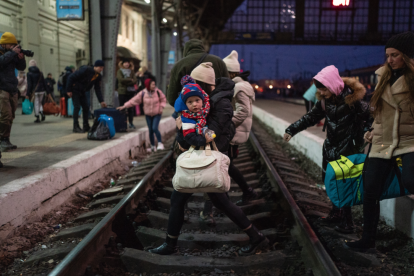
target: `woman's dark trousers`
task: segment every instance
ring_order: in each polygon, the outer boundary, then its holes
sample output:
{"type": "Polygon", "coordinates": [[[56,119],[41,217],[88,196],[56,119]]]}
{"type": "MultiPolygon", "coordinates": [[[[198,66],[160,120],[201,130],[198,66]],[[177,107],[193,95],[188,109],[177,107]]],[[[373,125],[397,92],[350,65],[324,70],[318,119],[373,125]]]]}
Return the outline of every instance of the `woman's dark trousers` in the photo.
{"type": "MultiPolygon", "coordinates": [[[[251,223],[241,209],[231,202],[227,194],[228,193],[207,193],[210,199],[216,208],[220,209],[223,212],[241,229],[245,229],[251,225],[251,223]]],[[[184,211],[185,205],[188,200],[192,194],[190,193],[181,193],[174,190],[171,196],[171,207],[169,216],[167,234],[171,236],[179,236],[181,228],[184,222],[184,211]]]]}
{"type": "MultiPolygon", "coordinates": [[[[368,242],[372,242],[375,241],[376,232],[379,219],[380,209],[380,203],[379,205],[380,198],[384,190],[385,182],[390,174],[395,175],[394,167],[396,156],[391,159],[373,158],[369,158],[364,177],[363,215],[364,219],[363,234],[363,239],[368,242]]],[[[402,184],[411,194],[414,194],[414,153],[409,153],[401,155],[402,161],[402,172],[401,176],[402,184]]]]}

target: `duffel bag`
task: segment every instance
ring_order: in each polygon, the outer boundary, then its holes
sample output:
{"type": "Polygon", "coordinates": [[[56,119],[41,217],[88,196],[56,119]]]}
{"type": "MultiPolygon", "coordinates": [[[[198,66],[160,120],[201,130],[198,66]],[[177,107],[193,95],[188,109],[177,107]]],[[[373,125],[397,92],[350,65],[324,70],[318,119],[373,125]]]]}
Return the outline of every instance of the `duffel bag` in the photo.
{"type": "Polygon", "coordinates": [[[213,140],[213,146],[214,150],[211,150],[210,145],[206,145],[205,149],[195,150],[195,146],[191,146],[189,150],[183,153],[177,158],[176,165],[176,172],[172,180],[173,186],[175,190],[184,193],[224,193],[229,191],[230,187],[230,177],[228,173],[230,162],[229,157],[219,152],[213,140]]]}
{"type": "Polygon", "coordinates": [[[58,116],[60,113],[60,109],[58,105],[56,104],[51,96],[52,95],[48,95],[48,96],[44,105],[43,106],[43,113],[46,115],[53,115],[58,116]]]}
{"type": "Polygon", "coordinates": [[[110,135],[110,131],[106,121],[105,120],[95,119],[94,123],[92,127],[88,133],[87,138],[90,140],[107,140],[111,138],[110,135]]]}
{"type": "MultiPolygon", "coordinates": [[[[325,186],[328,196],[334,205],[339,208],[350,206],[358,205],[363,203],[363,176],[364,164],[366,161],[367,155],[363,154],[356,154],[347,157],[343,156],[339,159],[329,163],[326,170],[325,182],[325,186]]],[[[401,158],[397,158],[397,161],[394,167],[387,179],[380,200],[388,199],[408,195],[409,193],[402,185],[401,181],[402,163],[401,158]]]]}

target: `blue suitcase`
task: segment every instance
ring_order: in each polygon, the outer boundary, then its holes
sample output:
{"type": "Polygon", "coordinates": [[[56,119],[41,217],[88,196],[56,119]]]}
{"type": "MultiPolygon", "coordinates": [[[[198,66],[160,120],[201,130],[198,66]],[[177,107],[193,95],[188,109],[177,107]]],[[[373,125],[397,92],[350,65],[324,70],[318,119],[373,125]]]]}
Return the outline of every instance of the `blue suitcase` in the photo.
{"type": "Polygon", "coordinates": [[[103,114],[113,118],[116,132],[127,132],[127,118],[124,112],[117,110],[114,108],[102,108],[94,111],[94,114],[95,118],[98,118],[103,114]]]}

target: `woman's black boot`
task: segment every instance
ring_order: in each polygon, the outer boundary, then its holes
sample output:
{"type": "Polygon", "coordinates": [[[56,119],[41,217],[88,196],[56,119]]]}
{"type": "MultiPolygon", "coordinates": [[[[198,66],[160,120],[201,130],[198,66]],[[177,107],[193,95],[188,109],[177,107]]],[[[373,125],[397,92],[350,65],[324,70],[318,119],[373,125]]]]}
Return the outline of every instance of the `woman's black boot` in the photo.
{"type": "Polygon", "coordinates": [[[262,249],[267,247],[269,242],[269,241],[263,234],[258,231],[254,225],[250,225],[252,226],[248,229],[243,231],[250,237],[250,243],[247,245],[241,248],[238,253],[242,256],[254,255],[258,249],[262,249]]]}
{"type": "Polygon", "coordinates": [[[40,112],[41,117],[41,121],[45,121],[45,116],[43,112],[40,112]]]}
{"type": "Polygon", "coordinates": [[[167,241],[160,246],[156,248],[148,250],[151,253],[161,255],[170,255],[174,253],[175,253],[176,245],[177,245],[178,237],[176,238],[170,238],[167,234],[166,240],[167,241]]]}
{"type": "Polygon", "coordinates": [[[342,208],[341,209],[341,223],[335,227],[335,230],[342,233],[353,233],[354,229],[354,223],[353,223],[351,207],[344,207],[342,208]]]}
{"type": "Polygon", "coordinates": [[[40,123],[41,122],[39,118],[39,116],[35,116],[36,118],[37,119],[33,122],[37,123],[40,123]]]}

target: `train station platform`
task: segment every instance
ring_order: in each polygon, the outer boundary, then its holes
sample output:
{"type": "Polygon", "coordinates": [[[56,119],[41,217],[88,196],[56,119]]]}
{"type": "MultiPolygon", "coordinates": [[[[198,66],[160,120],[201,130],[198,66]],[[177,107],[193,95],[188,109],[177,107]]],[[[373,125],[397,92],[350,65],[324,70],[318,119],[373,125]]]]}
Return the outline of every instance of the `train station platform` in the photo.
{"type": "MultiPolygon", "coordinates": [[[[134,123],[136,130],[124,133],[117,133],[115,137],[106,141],[92,141],[87,139],[87,134],[76,134],[72,132],[73,124],[72,118],[66,118],[47,116],[46,121],[35,125],[33,115],[22,115],[19,108],[16,113],[16,118],[12,129],[11,142],[19,148],[9,152],[3,152],[2,162],[4,163],[4,168],[0,169],[0,241],[25,222],[41,217],[54,208],[62,204],[79,189],[81,190],[102,180],[107,179],[110,174],[116,174],[124,169],[135,157],[145,154],[144,143],[149,144],[149,139],[145,116],[134,117],[134,123]]],[[[163,116],[159,128],[162,136],[172,133],[175,129],[175,121],[171,116],[173,108],[169,106],[164,109],[163,116]]]]}

